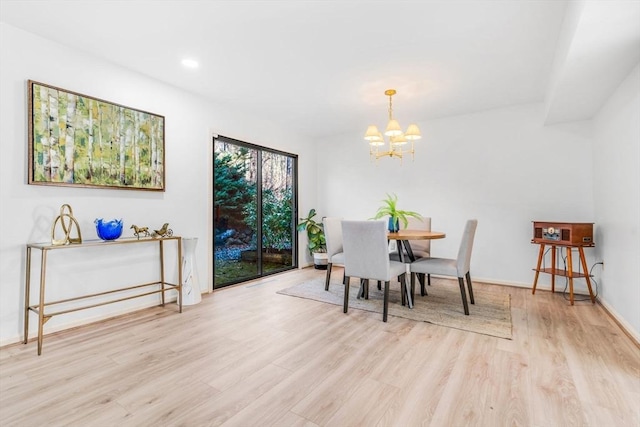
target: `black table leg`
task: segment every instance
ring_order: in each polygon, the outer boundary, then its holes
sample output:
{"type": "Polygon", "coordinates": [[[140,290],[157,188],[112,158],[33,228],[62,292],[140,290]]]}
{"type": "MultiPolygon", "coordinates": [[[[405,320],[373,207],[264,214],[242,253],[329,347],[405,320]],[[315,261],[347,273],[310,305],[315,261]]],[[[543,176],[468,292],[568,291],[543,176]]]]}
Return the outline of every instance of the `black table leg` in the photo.
{"type": "MultiPolygon", "coordinates": [[[[408,240],[398,240],[398,249],[400,254],[403,253],[401,249],[403,245],[411,262],[414,262],[416,259],[408,240]]],[[[418,279],[421,286],[421,290],[424,289],[424,275],[419,274],[418,279]]],[[[404,256],[400,255],[400,259],[404,262],[404,256]]],[[[424,296],[424,291],[423,294],[424,296]]]]}

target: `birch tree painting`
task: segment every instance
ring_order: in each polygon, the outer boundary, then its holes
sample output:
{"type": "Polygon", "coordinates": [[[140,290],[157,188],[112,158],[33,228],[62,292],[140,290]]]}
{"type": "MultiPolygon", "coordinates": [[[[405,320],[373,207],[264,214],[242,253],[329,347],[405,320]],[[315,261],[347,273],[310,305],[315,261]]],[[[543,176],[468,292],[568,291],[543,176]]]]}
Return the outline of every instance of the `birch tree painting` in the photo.
{"type": "Polygon", "coordinates": [[[164,161],[165,157],[164,130],[164,117],[150,113],[130,108],[32,81],[29,82],[29,184],[48,185],[62,185],[164,191],[165,184],[164,161]]]}

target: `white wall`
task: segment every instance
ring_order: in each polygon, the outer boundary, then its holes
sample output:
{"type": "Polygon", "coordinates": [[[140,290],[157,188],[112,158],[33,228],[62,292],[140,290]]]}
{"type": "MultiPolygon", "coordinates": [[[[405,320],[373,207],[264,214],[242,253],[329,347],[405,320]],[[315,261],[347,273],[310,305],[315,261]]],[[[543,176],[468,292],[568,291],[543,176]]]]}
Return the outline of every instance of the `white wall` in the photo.
{"type": "Polygon", "coordinates": [[[640,285],[640,94],[640,63],[634,69],[607,101],[594,120],[595,136],[594,146],[593,181],[596,220],[599,225],[596,235],[597,249],[600,259],[604,260],[606,266],[602,272],[602,298],[605,304],[614,311],[625,326],[635,332],[636,339],[640,339],[640,285]]]}
{"type": "MultiPolygon", "coordinates": [[[[300,210],[304,212],[315,205],[316,168],[315,149],[309,140],[257,118],[248,116],[103,61],[1,23],[0,28],[0,142],[2,149],[0,160],[0,267],[0,345],[18,341],[22,332],[25,276],[25,243],[49,241],[51,225],[63,203],[71,204],[85,240],[97,238],[93,221],[97,217],[123,217],[126,226],[125,236],[131,236],[130,224],[158,227],[166,221],[178,236],[198,237],[197,262],[202,282],[214,275],[209,271],[211,168],[211,136],[212,132],[297,154],[299,159],[300,210]],[[27,79],[37,81],[165,116],[166,124],[166,191],[162,193],[142,191],[53,187],[27,185],[27,79]]],[[[157,252],[151,247],[135,245],[81,251],[74,249],[51,254],[48,261],[47,299],[56,299],[75,294],[157,278],[157,252]]],[[[45,328],[48,332],[70,325],[157,303],[157,296],[52,318],[45,328]]],[[[175,277],[178,267],[171,264],[168,268],[169,277],[175,277]]],[[[31,315],[31,326],[36,324],[36,316],[31,315]]],[[[306,261],[301,250],[302,263],[306,261]]]]}
{"type": "MultiPolygon", "coordinates": [[[[368,146],[363,139],[364,130],[323,141],[319,162],[319,210],[321,215],[366,219],[373,216],[386,192],[394,192],[399,196],[399,208],[419,212],[432,218],[432,229],[447,232],[447,238],[431,242],[433,256],[455,257],[465,221],[476,217],[479,221],[472,259],[472,273],[475,279],[526,286],[532,285],[538,246],[531,244],[532,220],[594,222],[592,190],[591,127],[589,121],[546,127],[542,125],[544,107],[541,103],[516,106],[421,123],[423,138],[417,142],[415,161],[405,158],[401,166],[396,159],[382,158],[376,164],[369,161],[368,146]]],[[[539,280],[540,288],[549,288],[550,276],[542,274],[539,280]]],[[[575,287],[586,292],[586,284],[578,280],[575,287]]],[[[587,249],[587,262],[594,263],[593,252],[587,249]]]]}

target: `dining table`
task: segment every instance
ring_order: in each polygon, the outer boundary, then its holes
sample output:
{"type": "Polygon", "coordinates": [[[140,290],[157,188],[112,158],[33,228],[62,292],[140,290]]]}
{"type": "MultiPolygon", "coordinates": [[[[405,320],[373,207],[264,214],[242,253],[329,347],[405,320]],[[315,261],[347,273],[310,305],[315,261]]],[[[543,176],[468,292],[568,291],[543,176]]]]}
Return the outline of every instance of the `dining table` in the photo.
{"type": "Polygon", "coordinates": [[[395,232],[388,232],[386,237],[390,240],[396,240],[398,245],[398,251],[401,262],[406,262],[404,255],[405,251],[411,262],[415,261],[415,257],[411,248],[409,241],[412,240],[428,240],[441,239],[446,237],[446,233],[438,231],[431,231],[415,229],[406,229],[395,232]]]}
{"type": "MultiPolygon", "coordinates": [[[[438,231],[431,231],[416,229],[405,229],[394,232],[388,232],[387,235],[388,240],[396,240],[398,248],[398,252],[401,262],[407,263],[407,278],[410,274],[410,268],[405,257],[405,251],[409,262],[414,262],[416,258],[411,248],[409,241],[412,240],[432,240],[446,238],[446,233],[438,231]]],[[[407,295],[407,304],[409,308],[413,308],[412,294],[407,295]]],[[[420,276],[419,279],[422,286],[424,286],[424,277],[420,276]]]]}

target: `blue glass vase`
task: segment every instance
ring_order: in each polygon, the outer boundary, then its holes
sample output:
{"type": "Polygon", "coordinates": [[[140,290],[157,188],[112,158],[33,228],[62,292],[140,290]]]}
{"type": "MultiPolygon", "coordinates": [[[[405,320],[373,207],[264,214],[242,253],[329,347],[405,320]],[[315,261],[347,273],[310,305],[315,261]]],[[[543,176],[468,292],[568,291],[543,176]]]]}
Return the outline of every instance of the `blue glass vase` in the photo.
{"type": "Polygon", "coordinates": [[[399,230],[399,222],[398,218],[389,217],[388,224],[388,228],[389,232],[398,232],[399,230]]]}
{"type": "Polygon", "coordinates": [[[103,240],[114,240],[120,237],[122,233],[123,227],[123,223],[122,219],[117,219],[106,221],[101,218],[99,218],[94,221],[96,225],[96,229],[98,237],[103,240]]]}

